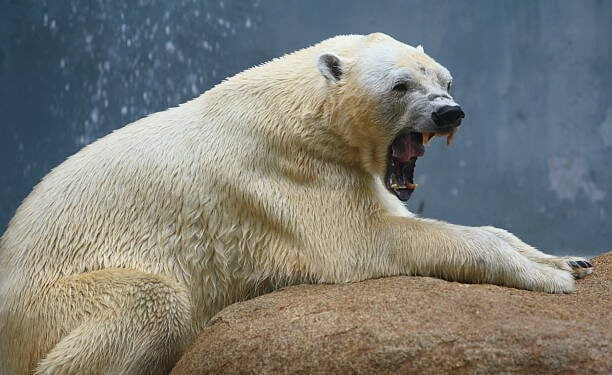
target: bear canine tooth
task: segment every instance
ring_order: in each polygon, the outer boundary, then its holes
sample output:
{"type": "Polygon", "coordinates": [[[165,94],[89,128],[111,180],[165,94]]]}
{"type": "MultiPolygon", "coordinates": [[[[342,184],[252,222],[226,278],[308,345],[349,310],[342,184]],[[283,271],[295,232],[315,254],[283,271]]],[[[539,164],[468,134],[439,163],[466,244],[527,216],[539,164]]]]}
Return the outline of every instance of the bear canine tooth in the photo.
{"type": "Polygon", "coordinates": [[[448,133],[446,141],[446,145],[449,146],[452,144],[452,140],[454,135],[454,131],[453,133],[452,131],[448,133]]]}

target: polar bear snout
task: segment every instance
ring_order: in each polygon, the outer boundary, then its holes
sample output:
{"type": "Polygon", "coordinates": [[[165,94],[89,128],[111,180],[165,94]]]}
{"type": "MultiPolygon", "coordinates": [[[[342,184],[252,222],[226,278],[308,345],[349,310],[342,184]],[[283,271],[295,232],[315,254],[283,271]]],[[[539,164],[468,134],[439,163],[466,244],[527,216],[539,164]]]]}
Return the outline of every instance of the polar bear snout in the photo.
{"type": "Polygon", "coordinates": [[[460,106],[456,105],[452,106],[446,105],[439,108],[432,113],[431,117],[434,122],[436,126],[445,128],[445,129],[457,127],[461,124],[461,119],[465,118],[465,114],[462,110],[460,106]]]}

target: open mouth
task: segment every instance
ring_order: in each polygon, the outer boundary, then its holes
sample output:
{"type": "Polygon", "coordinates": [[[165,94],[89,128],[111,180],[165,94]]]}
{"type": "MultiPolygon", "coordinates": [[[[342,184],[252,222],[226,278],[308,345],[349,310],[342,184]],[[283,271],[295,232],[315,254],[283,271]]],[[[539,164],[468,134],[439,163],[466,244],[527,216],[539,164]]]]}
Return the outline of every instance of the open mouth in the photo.
{"type": "Polygon", "coordinates": [[[447,145],[451,145],[454,130],[442,133],[425,132],[421,133],[415,132],[408,132],[402,133],[394,139],[389,148],[388,157],[387,172],[385,178],[385,184],[388,190],[394,194],[402,201],[407,201],[417,186],[414,182],[414,170],[417,158],[424,155],[425,147],[431,138],[438,136],[447,137],[447,145]]]}

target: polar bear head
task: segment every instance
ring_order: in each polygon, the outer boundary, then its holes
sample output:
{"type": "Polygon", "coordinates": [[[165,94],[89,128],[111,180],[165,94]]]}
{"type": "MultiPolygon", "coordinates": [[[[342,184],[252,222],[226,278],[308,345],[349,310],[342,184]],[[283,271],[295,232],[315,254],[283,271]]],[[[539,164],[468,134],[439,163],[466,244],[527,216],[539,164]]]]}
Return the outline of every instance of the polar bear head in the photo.
{"type": "Polygon", "coordinates": [[[413,182],[413,175],[416,159],[424,154],[424,145],[434,136],[446,136],[448,144],[465,114],[451,95],[452,77],[448,70],[425,54],[421,45],[415,48],[399,42],[384,34],[377,33],[363,37],[355,48],[321,53],[317,60],[317,67],[327,83],[328,91],[334,98],[334,121],[342,131],[347,142],[353,147],[360,150],[360,158],[367,168],[384,177],[386,188],[402,200],[407,200],[416,186],[413,182]]]}

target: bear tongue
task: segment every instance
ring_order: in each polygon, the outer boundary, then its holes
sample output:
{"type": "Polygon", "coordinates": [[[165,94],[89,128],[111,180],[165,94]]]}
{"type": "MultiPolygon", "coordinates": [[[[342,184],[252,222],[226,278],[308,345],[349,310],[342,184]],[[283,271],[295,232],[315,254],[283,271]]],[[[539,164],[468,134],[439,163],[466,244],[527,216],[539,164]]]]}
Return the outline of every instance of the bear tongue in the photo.
{"type": "Polygon", "coordinates": [[[424,148],[422,140],[422,133],[409,132],[411,133],[402,134],[395,138],[391,146],[392,148],[392,157],[402,162],[406,162],[413,158],[419,157],[424,154],[424,148]]]}

